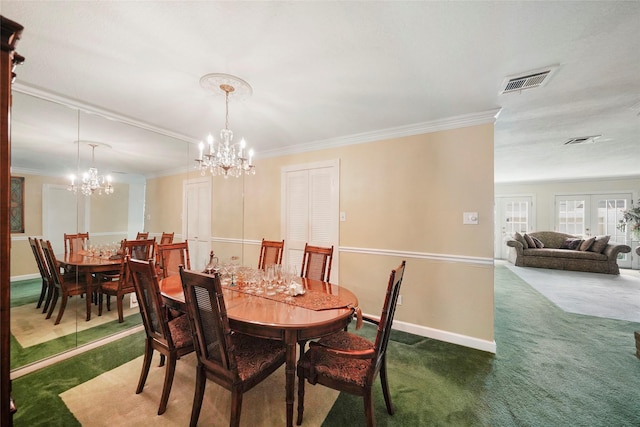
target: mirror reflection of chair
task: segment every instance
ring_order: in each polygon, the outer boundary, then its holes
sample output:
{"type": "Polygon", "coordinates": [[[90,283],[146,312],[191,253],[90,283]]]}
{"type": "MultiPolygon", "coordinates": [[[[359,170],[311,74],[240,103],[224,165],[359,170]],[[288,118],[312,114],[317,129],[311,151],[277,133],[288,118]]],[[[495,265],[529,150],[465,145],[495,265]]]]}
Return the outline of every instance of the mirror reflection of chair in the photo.
{"type": "Polygon", "coordinates": [[[45,260],[53,281],[53,293],[46,318],[51,318],[59,297],[61,297],[61,303],[59,309],[58,314],[54,323],[55,325],[59,324],[63,316],[69,297],[85,294],[87,286],[84,275],[66,274],[62,274],[57,260],[54,254],[50,241],[41,240],[40,243],[44,256],[45,260]]]}
{"type": "Polygon", "coordinates": [[[127,256],[131,258],[146,261],[153,258],[155,243],[155,238],[143,240],[124,240],[122,244],[123,252],[123,256],[118,275],[98,273],[98,314],[102,316],[103,304],[103,296],[107,295],[107,311],[111,310],[110,297],[115,295],[117,307],[119,324],[124,321],[123,306],[124,295],[136,292],[127,268],[126,261],[127,256]]]}
{"type": "Polygon", "coordinates": [[[148,239],[149,233],[147,232],[138,232],[136,238],[136,240],[143,240],[148,239]]]}
{"type": "Polygon", "coordinates": [[[42,287],[36,308],[40,308],[44,302],[45,303],[42,311],[44,313],[47,311],[51,298],[53,290],[53,282],[49,271],[39,242],[36,238],[28,237],[28,240],[33,253],[39,271],[42,279],[42,287]]]}
{"type": "Polygon", "coordinates": [[[86,244],[89,239],[89,232],[83,233],[70,234],[64,233],[64,245],[65,253],[76,253],[80,251],[84,248],[86,244]]]}
{"type": "Polygon", "coordinates": [[[176,233],[172,232],[170,233],[164,232],[161,234],[160,244],[168,244],[173,243],[174,235],[176,233]]]}
{"type": "Polygon", "coordinates": [[[333,246],[327,248],[327,247],[312,246],[307,243],[305,246],[301,270],[301,277],[316,280],[325,281],[329,281],[330,277],[333,251],[333,246]]]}
{"type": "Polygon", "coordinates": [[[379,320],[363,316],[363,320],[377,325],[377,333],[374,343],[361,336],[344,331],[337,332],[310,343],[309,350],[300,357],[297,368],[298,382],[298,426],[302,423],[304,410],[305,380],[314,385],[319,384],[334,389],[363,397],[366,422],[367,427],[375,427],[375,417],[372,388],[379,373],[388,414],[393,415],[394,411],[389,391],[386,367],[386,351],[400,288],[405,268],[405,260],[398,267],[391,271],[381,316],[379,320]]]}
{"type": "Polygon", "coordinates": [[[259,258],[258,269],[264,269],[269,266],[275,264],[281,264],[282,260],[284,245],[284,240],[280,241],[268,241],[263,238],[262,241],[260,254],[259,258]]]}
{"type": "Polygon", "coordinates": [[[185,242],[166,244],[161,244],[157,246],[157,258],[160,266],[159,270],[162,270],[162,278],[164,278],[175,275],[179,275],[179,266],[183,265],[186,269],[190,269],[190,261],[188,244],[185,240],[185,242]]]}
{"type": "Polygon", "coordinates": [[[165,378],[158,412],[158,416],[164,413],[166,409],[172,385],[177,360],[181,357],[194,351],[193,341],[188,319],[186,314],[169,321],[163,302],[153,260],[146,261],[142,260],[128,259],[127,264],[136,292],[146,334],[143,366],[136,391],[136,395],[142,392],[149,372],[154,350],[158,351],[161,355],[161,367],[166,356],[165,378]]]}
{"type": "Polygon", "coordinates": [[[285,342],[254,337],[230,331],[219,274],[209,275],[181,269],[181,278],[198,361],[195,392],[190,422],[190,426],[196,427],[200,412],[207,379],[211,380],[232,392],[229,426],[239,426],[240,422],[243,394],[266,378],[286,362],[285,342]]]}

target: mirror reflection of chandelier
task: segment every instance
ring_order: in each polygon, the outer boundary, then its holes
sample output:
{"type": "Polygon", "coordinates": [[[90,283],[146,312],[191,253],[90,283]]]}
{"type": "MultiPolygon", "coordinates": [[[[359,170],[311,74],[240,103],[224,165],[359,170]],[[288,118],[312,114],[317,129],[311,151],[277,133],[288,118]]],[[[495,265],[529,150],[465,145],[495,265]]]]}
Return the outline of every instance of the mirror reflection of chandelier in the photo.
{"type": "Polygon", "coordinates": [[[202,176],[208,170],[213,176],[220,175],[226,177],[231,176],[238,177],[244,174],[255,175],[255,166],[252,162],[253,153],[252,149],[247,150],[244,138],[238,143],[233,143],[233,133],[228,127],[229,111],[229,96],[250,96],[252,92],[250,85],[245,81],[232,75],[215,73],[205,75],[200,79],[200,83],[203,88],[214,91],[222,90],[225,94],[225,128],[220,131],[220,141],[215,141],[212,135],[208,135],[206,150],[203,141],[199,145],[199,157],[196,161],[196,168],[200,169],[202,176]]]}
{"type": "Polygon", "coordinates": [[[109,195],[114,193],[111,176],[107,175],[108,176],[99,175],[98,171],[95,167],[95,148],[101,144],[93,143],[88,143],[88,145],[92,147],[92,161],[91,166],[88,171],[84,173],[80,182],[76,186],[76,176],[74,175],[70,176],[71,182],[67,189],[76,193],[79,191],[86,196],[90,196],[97,192],[98,195],[104,194],[109,195]]]}

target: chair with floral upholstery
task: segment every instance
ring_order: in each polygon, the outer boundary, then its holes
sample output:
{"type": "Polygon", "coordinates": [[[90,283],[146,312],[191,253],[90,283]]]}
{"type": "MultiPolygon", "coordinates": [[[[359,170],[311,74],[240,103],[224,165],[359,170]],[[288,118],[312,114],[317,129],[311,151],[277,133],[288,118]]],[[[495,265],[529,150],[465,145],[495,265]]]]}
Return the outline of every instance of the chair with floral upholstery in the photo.
{"type": "Polygon", "coordinates": [[[230,426],[239,426],[240,421],[243,393],[247,391],[265,379],[279,367],[285,363],[286,353],[284,342],[254,337],[231,331],[226,313],[226,309],[219,274],[210,275],[182,269],[180,271],[187,309],[198,360],[195,392],[190,422],[190,427],[195,427],[198,421],[207,379],[211,380],[232,392],[231,405],[230,426]]]}
{"type": "Polygon", "coordinates": [[[260,254],[259,258],[258,269],[264,269],[271,265],[277,264],[281,264],[282,260],[284,244],[284,240],[280,241],[268,241],[263,238],[262,241],[260,254]]]}
{"type": "Polygon", "coordinates": [[[363,320],[377,325],[377,333],[374,343],[358,335],[345,331],[341,331],[322,338],[316,342],[311,342],[308,350],[299,359],[297,373],[299,381],[298,390],[298,426],[302,423],[304,410],[305,380],[314,385],[320,384],[336,390],[364,397],[365,424],[369,427],[375,426],[375,419],[372,388],[379,373],[388,414],[394,413],[388,386],[386,366],[386,351],[400,288],[405,268],[405,260],[391,272],[381,316],[379,320],[363,316],[363,320]]]}
{"type": "Polygon", "coordinates": [[[36,238],[28,237],[28,240],[34,256],[42,281],[42,287],[36,308],[40,308],[44,302],[44,306],[42,312],[43,314],[47,311],[53,292],[53,280],[49,271],[39,242],[36,238]]]}
{"type": "Polygon", "coordinates": [[[154,350],[158,351],[161,356],[160,366],[164,365],[165,355],[167,360],[164,383],[158,412],[158,416],[164,413],[166,409],[172,385],[177,360],[182,356],[194,351],[192,336],[187,316],[181,316],[169,321],[163,302],[153,260],[143,260],[127,259],[127,263],[136,292],[146,334],[143,366],[136,391],[136,395],[142,392],[148,375],[154,350]]]}
{"type": "Polygon", "coordinates": [[[333,246],[327,247],[312,246],[307,243],[305,246],[301,270],[301,277],[315,280],[326,281],[330,281],[330,277],[333,251],[333,246]]]}
{"type": "Polygon", "coordinates": [[[181,265],[188,270],[190,269],[190,261],[188,241],[175,243],[158,245],[157,249],[158,269],[161,273],[162,279],[170,276],[179,274],[179,266],[181,265]]]}

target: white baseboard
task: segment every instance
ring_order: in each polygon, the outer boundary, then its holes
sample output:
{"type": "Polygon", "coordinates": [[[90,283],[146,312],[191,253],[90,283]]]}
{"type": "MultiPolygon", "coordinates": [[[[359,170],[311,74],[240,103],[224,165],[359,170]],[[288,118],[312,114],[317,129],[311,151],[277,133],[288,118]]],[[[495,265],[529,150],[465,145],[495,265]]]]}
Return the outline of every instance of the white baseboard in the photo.
{"type": "Polygon", "coordinates": [[[10,278],[10,282],[14,282],[18,281],[35,279],[37,278],[41,278],[40,274],[38,273],[36,274],[29,274],[18,276],[11,276],[10,278]]]}

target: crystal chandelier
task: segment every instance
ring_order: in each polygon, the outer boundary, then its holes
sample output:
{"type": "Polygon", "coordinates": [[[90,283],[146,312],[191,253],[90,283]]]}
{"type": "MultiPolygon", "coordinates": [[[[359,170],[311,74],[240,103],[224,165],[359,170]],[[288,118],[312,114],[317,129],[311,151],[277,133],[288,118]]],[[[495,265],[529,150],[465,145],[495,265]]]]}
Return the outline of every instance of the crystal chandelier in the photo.
{"type": "Polygon", "coordinates": [[[255,166],[252,162],[253,153],[252,149],[247,150],[244,138],[238,143],[233,143],[233,133],[229,128],[229,95],[234,94],[251,94],[251,88],[247,82],[234,76],[216,73],[203,76],[200,80],[201,87],[211,90],[222,90],[225,94],[225,128],[220,131],[220,141],[215,141],[212,135],[208,134],[206,150],[203,141],[199,145],[199,157],[196,161],[196,168],[200,170],[203,177],[207,170],[214,176],[221,175],[226,178],[229,176],[238,177],[244,174],[255,175],[255,166]]]}
{"type": "Polygon", "coordinates": [[[106,177],[98,174],[98,171],[95,167],[95,160],[94,156],[95,148],[100,144],[92,143],[88,143],[92,148],[92,164],[88,171],[83,174],[81,182],[76,185],[76,179],[75,175],[70,176],[71,182],[67,189],[76,193],[79,191],[85,196],[89,196],[97,192],[98,196],[103,193],[107,195],[113,194],[114,190],[111,180],[111,176],[107,175],[106,177]]]}

